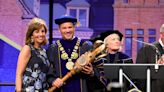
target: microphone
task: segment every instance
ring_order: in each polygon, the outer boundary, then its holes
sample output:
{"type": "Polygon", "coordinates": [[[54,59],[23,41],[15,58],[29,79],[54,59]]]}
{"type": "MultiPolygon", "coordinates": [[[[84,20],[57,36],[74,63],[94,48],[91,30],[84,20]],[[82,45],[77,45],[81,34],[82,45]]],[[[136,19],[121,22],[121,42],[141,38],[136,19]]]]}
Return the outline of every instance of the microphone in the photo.
{"type": "Polygon", "coordinates": [[[142,41],[132,38],[134,39],[131,39],[137,42],[145,44],[151,46],[155,49],[158,50],[158,48],[153,44],[142,41]]]}
{"type": "MultiPolygon", "coordinates": [[[[156,52],[159,56],[160,59],[162,55],[161,54],[159,51],[159,49],[153,44],[142,41],[140,41],[136,39],[133,38],[134,41],[148,45],[153,47],[156,51],[156,52]]],[[[157,57],[156,58],[157,60],[157,57]]]]}
{"type": "Polygon", "coordinates": [[[155,68],[156,72],[157,72],[159,68],[158,61],[158,55],[160,60],[162,55],[160,54],[162,53],[160,53],[158,48],[153,44],[141,41],[137,40],[133,38],[134,41],[145,44],[151,46],[155,49],[156,53],[156,55],[155,60],[156,58],[155,68]]]}

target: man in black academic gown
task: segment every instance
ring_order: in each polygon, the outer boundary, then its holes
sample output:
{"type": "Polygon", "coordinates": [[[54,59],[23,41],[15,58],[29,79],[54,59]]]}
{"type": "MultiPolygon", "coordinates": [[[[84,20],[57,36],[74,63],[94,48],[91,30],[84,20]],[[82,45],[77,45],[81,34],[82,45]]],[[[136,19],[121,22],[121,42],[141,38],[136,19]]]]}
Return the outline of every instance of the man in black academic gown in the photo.
{"type": "MultiPolygon", "coordinates": [[[[74,36],[75,32],[76,22],[77,24],[77,19],[71,16],[65,15],[55,20],[55,23],[59,25],[59,30],[62,36],[62,39],[58,40],[48,48],[47,53],[49,59],[54,69],[53,70],[49,72],[48,78],[48,82],[49,82],[51,86],[55,86],[59,89],[55,90],[55,92],[90,92],[88,91],[96,92],[96,91],[95,89],[90,86],[91,82],[96,81],[97,84],[98,82],[97,88],[105,86],[106,83],[103,72],[100,71],[104,71],[100,68],[104,67],[102,65],[103,62],[93,63],[94,64],[89,63],[82,68],[82,71],[74,75],[66,81],[65,82],[60,79],[67,74],[73,67],[76,61],[79,57],[80,56],[87,51],[91,50],[92,48],[92,43],[88,41],[81,40],[80,38],[74,36]],[[98,66],[100,67],[95,67],[98,66]]],[[[100,88],[101,91],[97,91],[97,92],[101,92],[105,89],[102,89],[100,88]]]]}
{"type": "MultiPolygon", "coordinates": [[[[164,24],[163,24],[160,29],[160,36],[159,40],[155,42],[152,44],[145,44],[139,51],[137,55],[136,63],[150,63],[154,64],[156,63],[160,64],[164,64],[164,62],[161,60],[164,60],[164,49],[163,51],[164,45],[164,24]]],[[[164,79],[153,79],[155,80],[150,80],[152,81],[151,84],[152,84],[151,87],[151,92],[164,92],[164,79]]],[[[138,83],[138,84],[142,90],[142,91],[146,92],[146,79],[144,82],[142,79],[142,81],[138,83]]]]}

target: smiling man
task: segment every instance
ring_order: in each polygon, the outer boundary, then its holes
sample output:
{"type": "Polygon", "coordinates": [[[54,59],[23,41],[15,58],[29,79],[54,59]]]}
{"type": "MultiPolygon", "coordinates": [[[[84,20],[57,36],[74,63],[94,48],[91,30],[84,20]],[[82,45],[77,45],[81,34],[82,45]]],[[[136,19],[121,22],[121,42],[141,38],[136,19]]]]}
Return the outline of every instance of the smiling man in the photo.
{"type": "MultiPolygon", "coordinates": [[[[88,41],[81,40],[80,38],[74,36],[75,32],[76,22],[77,24],[77,19],[71,16],[67,16],[65,15],[55,20],[55,23],[59,25],[58,29],[60,32],[62,36],[62,39],[58,40],[53,44],[49,47],[47,51],[48,57],[54,69],[49,73],[48,78],[49,78],[48,80],[51,86],[54,86],[58,88],[55,92],[93,92],[93,90],[92,89],[88,89],[90,88],[87,82],[95,78],[100,85],[105,86],[105,80],[103,76],[103,72],[99,72],[103,70],[101,70],[94,66],[98,65],[101,66],[103,65],[101,62],[95,65],[95,64],[88,63],[88,64],[83,67],[81,72],[79,73],[78,73],[70,78],[64,83],[61,79],[64,76],[72,69],[76,61],[79,57],[82,54],[92,49],[92,43],[88,41]]],[[[98,91],[101,92],[103,91],[98,91]]]]}

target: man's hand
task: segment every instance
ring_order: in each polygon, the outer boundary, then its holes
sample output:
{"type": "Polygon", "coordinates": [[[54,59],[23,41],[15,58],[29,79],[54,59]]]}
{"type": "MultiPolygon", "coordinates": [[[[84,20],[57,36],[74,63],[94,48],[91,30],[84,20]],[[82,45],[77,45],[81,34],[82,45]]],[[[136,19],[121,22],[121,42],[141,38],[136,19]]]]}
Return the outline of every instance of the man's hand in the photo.
{"type": "Polygon", "coordinates": [[[82,67],[82,72],[89,75],[93,75],[94,74],[93,67],[91,63],[88,63],[88,64],[82,67]]]}
{"type": "Polygon", "coordinates": [[[164,64],[164,53],[159,60],[156,62],[159,64],[164,64]]]}
{"type": "Polygon", "coordinates": [[[57,79],[53,81],[52,86],[57,86],[55,87],[59,88],[65,83],[59,78],[57,78],[57,79]]]}

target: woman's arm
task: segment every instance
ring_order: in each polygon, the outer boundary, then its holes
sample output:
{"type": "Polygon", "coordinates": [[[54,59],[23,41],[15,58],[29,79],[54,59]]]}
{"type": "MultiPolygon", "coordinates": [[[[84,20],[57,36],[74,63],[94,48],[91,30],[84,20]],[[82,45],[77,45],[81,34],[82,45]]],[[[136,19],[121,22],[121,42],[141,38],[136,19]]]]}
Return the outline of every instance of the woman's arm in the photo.
{"type": "Polygon", "coordinates": [[[22,49],[19,55],[17,64],[16,77],[16,92],[21,92],[22,88],[22,76],[25,70],[27,64],[29,60],[31,55],[31,51],[29,46],[27,45],[25,45],[22,49]]]}

